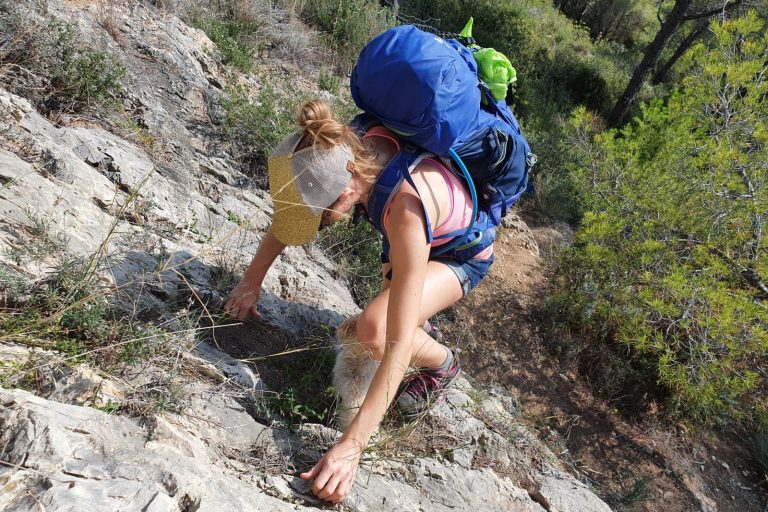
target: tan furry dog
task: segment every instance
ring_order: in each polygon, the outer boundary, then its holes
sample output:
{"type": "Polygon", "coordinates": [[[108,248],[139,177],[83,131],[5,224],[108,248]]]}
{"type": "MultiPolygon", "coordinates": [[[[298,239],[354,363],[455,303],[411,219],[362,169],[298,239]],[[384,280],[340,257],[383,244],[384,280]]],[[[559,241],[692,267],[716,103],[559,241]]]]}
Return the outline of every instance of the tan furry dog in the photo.
{"type": "Polygon", "coordinates": [[[339,325],[336,332],[337,354],[333,375],[333,384],[339,399],[336,415],[336,421],[340,429],[344,429],[351,423],[364,399],[379,363],[371,357],[369,353],[358,340],[356,334],[356,327],[357,315],[347,319],[339,325]]]}

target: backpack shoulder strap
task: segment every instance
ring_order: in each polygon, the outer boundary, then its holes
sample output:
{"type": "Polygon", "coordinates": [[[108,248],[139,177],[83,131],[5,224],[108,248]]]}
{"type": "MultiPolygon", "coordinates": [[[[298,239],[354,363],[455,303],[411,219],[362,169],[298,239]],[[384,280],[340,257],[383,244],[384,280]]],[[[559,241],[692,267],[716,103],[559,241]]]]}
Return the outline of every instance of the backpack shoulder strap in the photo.
{"type": "MultiPolygon", "coordinates": [[[[409,145],[405,145],[395,156],[383,170],[374,184],[369,195],[367,210],[368,217],[376,229],[384,234],[383,221],[383,216],[403,181],[406,181],[418,192],[412,177],[411,173],[422,160],[431,155],[409,145]]],[[[433,235],[429,217],[422,201],[422,206],[426,222],[425,231],[428,243],[432,243],[433,235]]]]}

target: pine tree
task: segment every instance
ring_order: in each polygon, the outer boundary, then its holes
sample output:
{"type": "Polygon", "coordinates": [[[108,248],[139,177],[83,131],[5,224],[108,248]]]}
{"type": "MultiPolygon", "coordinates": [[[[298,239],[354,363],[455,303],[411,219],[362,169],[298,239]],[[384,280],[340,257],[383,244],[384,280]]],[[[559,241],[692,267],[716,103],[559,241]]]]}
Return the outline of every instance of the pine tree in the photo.
{"type": "Polygon", "coordinates": [[[583,191],[582,204],[588,209],[573,246],[564,260],[563,291],[569,295],[576,319],[596,332],[627,347],[633,355],[653,361],[656,379],[670,390],[678,409],[704,419],[739,418],[768,423],[768,263],[766,223],[768,219],[768,36],[761,21],[751,13],[739,19],[712,23],[713,47],[697,44],[686,58],[687,78],[665,106],[659,102],[642,106],[642,115],[633,125],[590,137],[593,118],[582,109],[574,115],[575,150],[581,164],[574,171],[577,188],[583,191]]]}

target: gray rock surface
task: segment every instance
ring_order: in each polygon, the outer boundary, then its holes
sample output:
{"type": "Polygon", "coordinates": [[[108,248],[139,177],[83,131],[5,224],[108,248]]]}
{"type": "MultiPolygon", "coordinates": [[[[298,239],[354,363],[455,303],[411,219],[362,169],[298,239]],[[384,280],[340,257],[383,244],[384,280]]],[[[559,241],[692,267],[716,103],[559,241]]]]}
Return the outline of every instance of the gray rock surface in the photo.
{"type": "MultiPolygon", "coordinates": [[[[232,475],[221,460],[221,456],[206,443],[189,432],[176,418],[157,416],[145,422],[119,416],[110,416],[98,410],[48,401],[25,392],[0,390],[0,456],[6,469],[0,475],[0,508],[9,511],[32,511],[38,503],[48,510],[74,511],[91,510],[153,510],[167,512],[180,510],[219,511],[262,510],[308,510],[308,507],[290,504],[270,496],[253,484],[252,479],[232,475]]],[[[226,440],[235,444],[248,435],[256,438],[259,432],[258,425],[244,412],[230,409],[213,416],[207,421],[226,420],[219,431],[237,433],[226,440]]]]}
{"type": "MultiPolygon", "coordinates": [[[[123,290],[123,295],[140,302],[139,308],[159,312],[169,299],[185,299],[194,293],[201,297],[222,300],[221,294],[211,286],[211,269],[221,257],[244,264],[250,260],[269,221],[271,206],[269,199],[261,194],[220,185],[226,196],[219,205],[197,191],[211,178],[204,173],[178,182],[161,175],[152,160],[141,148],[100,128],[57,128],[33,110],[26,100],[0,89],[0,138],[6,147],[24,147],[39,154],[57,155],[57,168],[66,168],[68,179],[63,181],[40,166],[25,161],[11,150],[0,149],[0,250],[28,243],[21,234],[34,218],[46,220],[50,230],[65,238],[72,253],[83,256],[94,254],[107,240],[105,261],[114,284],[123,290]],[[245,229],[228,220],[228,211],[250,221],[250,229],[245,229]],[[159,286],[157,294],[136,292],[138,288],[149,291],[159,286]]],[[[332,266],[319,251],[289,248],[277,263],[265,282],[262,306],[265,318],[273,324],[290,332],[299,332],[307,325],[322,323],[335,325],[344,317],[358,311],[347,290],[327,271],[332,266]]]]}
{"type": "MultiPolygon", "coordinates": [[[[62,0],[47,0],[48,15],[76,24],[81,39],[120,58],[126,69],[122,111],[156,141],[149,149],[114,121],[53,123],[35,111],[27,100],[0,88],[0,264],[32,281],[39,280],[65,256],[99,256],[99,274],[118,310],[137,318],[172,319],[191,304],[221,305],[225,292],[216,280],[223,267],[237,275],[251,258],[269,222],[272,208],[268,195],[253,187],[211,136],[212,124],[222,120],[217,101],[228,73],[218,61],[214,44],[201,32],[143,2],[116,3],[109,12],[117,35],[106,32],[97,6],[62,0]],[[38,241],[29,235],[33,226],[43,226],[50,243],[39,259],[21,257],[38,241]]],[[[151,360],[121,376],[108,375],[52,352],[0,342],[0,375],[12,375],[16,368],[35,369],[41,376],[33,394],[19,389],[0,389],[0,510],[194,511],[313,510],[323,506],[295,474],[318,459],[339,433],[316,424],[288,430],[265,410],[263,398],[268,391],[255,368],[187,336],[181,327],[166,341],[176,349],[171,376],[166,366],[151,360]],[[136,416],[109,414],[116,401],[136,416]]],[[[354,491],[343,507],[352,511],[606,511],[610,508],[560,466],[555,456],[517,419],[516,401],[502,389],[480,392],[477,385],[461,378],[458,386],[413,429],[382,427],[363,461],[354,491]]],[[[264,320],[289,339],[311,327],[335,324],[359,310],[329,261],[316,247],[287,249],[266,279],[260,305],[264,320]]],[[[524,233],[528,227],[516,220],[504,228],[524,233]]],[[[538,250],[532,237],[530,251],[538,250]]]]}

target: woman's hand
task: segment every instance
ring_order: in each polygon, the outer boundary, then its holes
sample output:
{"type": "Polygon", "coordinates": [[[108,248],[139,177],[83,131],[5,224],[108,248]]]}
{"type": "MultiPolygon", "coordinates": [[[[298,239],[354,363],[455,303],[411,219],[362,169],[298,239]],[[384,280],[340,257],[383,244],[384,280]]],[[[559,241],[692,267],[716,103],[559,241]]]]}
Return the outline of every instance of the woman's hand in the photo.
{"type": "Polygon", "coordinates": [[[248,280],[244,277],[234,288],[230,293],[228,299],[225,305],[225,311],[231,316],[240,321],[244,321],[250,314],[257,318],[260,316],[257,306],[261,290],[260,286],[248,280]]]}
{"type": "Polygon", "coordinates": [[[305,480],[315,480],[312,489],[317,498],[335,503],[339,503],[347,497],[351,490],[354,483],[359,461],[363,448],[362,443],[353,439],[343,439],[325,454],[321,460],[309,471],[301,474],[300,477],[305,480]]]}

